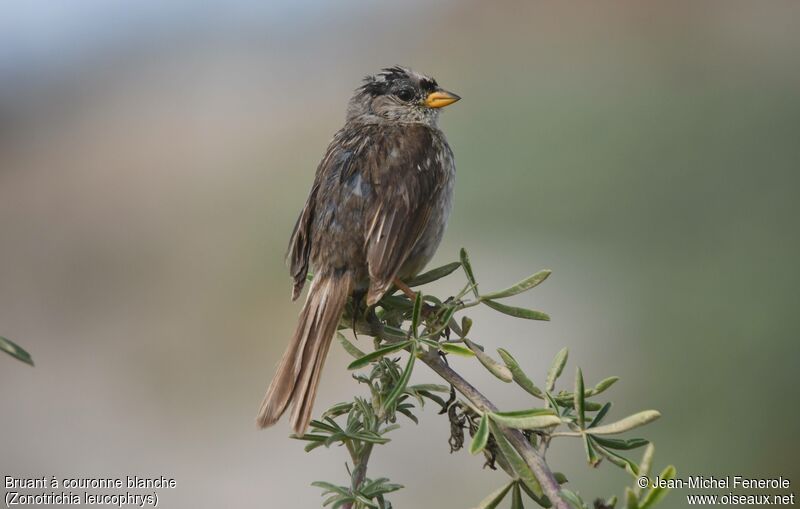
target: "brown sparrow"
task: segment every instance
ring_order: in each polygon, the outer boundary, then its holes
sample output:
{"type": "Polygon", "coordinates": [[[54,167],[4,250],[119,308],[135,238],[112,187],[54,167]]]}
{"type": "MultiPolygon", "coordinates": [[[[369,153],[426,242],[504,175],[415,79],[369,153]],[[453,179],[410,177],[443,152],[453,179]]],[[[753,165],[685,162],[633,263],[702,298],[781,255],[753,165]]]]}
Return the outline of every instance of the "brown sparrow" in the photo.
{"type": "Polygon", "coordinates": [[[336,133],[318,167],[310,193],[294,228],[287,257],[294,282],[293,299],[297,298],[305,283],[310,263],[314,274],[296,329],[264,398],[257,419],[260,428],[274,424],[292,403],[291,424],[297,434],[302,435],[307,429],[324,361],[348,297],[366,298],[367,306],[374,306],[393,284],[404,288],[402,281],[418,274],[433,256],[443,236],[452,202],[455,168],[453,155],[444,135],[437,126],[440,109],[461,98],[439,87],[434,79],[402,67],[391,67],[366,78],[350,100],[344,127],[336,133]]]}

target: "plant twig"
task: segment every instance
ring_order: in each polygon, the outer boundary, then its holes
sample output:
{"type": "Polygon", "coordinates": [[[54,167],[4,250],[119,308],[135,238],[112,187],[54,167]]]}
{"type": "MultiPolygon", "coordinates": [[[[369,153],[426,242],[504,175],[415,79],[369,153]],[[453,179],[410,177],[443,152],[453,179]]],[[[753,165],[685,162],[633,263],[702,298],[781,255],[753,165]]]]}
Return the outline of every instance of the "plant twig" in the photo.
{"type": "MultiPolygon", "coordinates": [[[[560,495],[560,487],[552,471],[542,457],[519,430],[509,428],[501,426],[504,434],[510,443],[532,470],[539,481],[544,492],[550,500],[554,509],[569,509],[569,506],[560,495]]],[[[440,358],[436,352],[430,351],[425,354],[421,355],[420,359],[442,378],[453,386],[477,408],[482,411],[497,412],[498,408],[471,384],[451,368],[440,358]]],[[[356,325],[356,331],[379,338],[391,343],[397,341],[394,337],[384,334],[382,324],[374,322],[370,323],[359,321],[356,325]]]]}
{"type": "MultiPolygon", "coordinates": [[[[360,452],[351,451],[351,456],[354,467],[351,480],[351,489],[353,493],[357,493],[361,485],[366,478],[368,462],[373,448],[373,444],[366,444],[360,452]]],[[[352,509],[354,503],[353,501],[344,503],[343,509],[352,509]]]]}
{"type": "MultiPolygon", "coordinates": [[[[557,480],[542,456],[536,451],[525,436],[518,430],[500,426],[505,436],[515,449],[530,467],[539,481],[544,492],[556,509],[568,509],[569,505],[560,497],[560,487],[557,480]]],[[[475,406],[481,411],[496,412],[498,408],[473,386],[445,363],[435,352],[431,352],[420,359],[440,376],[453,386],[475,406]]]]}

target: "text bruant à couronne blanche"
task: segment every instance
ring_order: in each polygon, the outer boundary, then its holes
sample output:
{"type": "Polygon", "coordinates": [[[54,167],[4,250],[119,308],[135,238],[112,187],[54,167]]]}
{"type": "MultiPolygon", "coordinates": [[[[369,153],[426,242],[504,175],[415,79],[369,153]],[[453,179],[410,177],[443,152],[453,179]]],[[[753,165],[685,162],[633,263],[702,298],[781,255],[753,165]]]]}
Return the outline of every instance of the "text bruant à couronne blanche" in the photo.
{"type": "Polygon", "coordinates": [[[44,477],[27,478],[15,477],[6,475],[4,485],[7,490],[12,488],[21,489],[40,489],[55,488],[78,489],[107,489],[111,488],[146,489],[156,489],[175,488],[177,483],[175,479],[162,476],[153,478],[134,476],[127,476],[123,478],[68,478],[44,477]]]}

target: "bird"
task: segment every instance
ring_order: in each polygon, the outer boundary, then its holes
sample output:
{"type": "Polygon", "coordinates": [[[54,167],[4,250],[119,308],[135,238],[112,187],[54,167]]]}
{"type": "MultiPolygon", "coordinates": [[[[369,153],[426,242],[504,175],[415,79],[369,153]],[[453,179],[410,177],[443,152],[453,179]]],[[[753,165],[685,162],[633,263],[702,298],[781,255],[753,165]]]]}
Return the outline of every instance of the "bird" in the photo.
{"type": "Polygon", "coordinates": [[[432,258],[443,236],[453,202],[455,163],[453,153],[438,123],[441,109],[461,99],[458,95],[440,87],[435,79],[402,66],[393,66],[366,77],[349,100],[344,125],[333,137],[317,169],[311,189],[294,227],[287,254],[292,282],[292,300],[298,299],[312,267],[313,277],[293,335],[281,359],[258,412],[257,423],[261,429],[275,424],[291,405],[290,423],[296,435],[302,436],[308,428],[324,362],[348,298],[364,299],[368,308],[374,307],[393,285],[413,295],[403,281],[416,276],[432,258]]]}

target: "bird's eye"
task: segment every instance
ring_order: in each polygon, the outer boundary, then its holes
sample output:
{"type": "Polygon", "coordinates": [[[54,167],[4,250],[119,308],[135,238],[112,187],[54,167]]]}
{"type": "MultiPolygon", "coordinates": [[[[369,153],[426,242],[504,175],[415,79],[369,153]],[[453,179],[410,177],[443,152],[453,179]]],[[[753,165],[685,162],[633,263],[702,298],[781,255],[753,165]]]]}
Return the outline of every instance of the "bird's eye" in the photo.
{"type": "Polygon", "coordinates": [[[410,89],[402,89],[396,93],[396,96],[401,100],[405,102],[407,102],[413,99],[414,97],[414,92],[410,89]]]}

